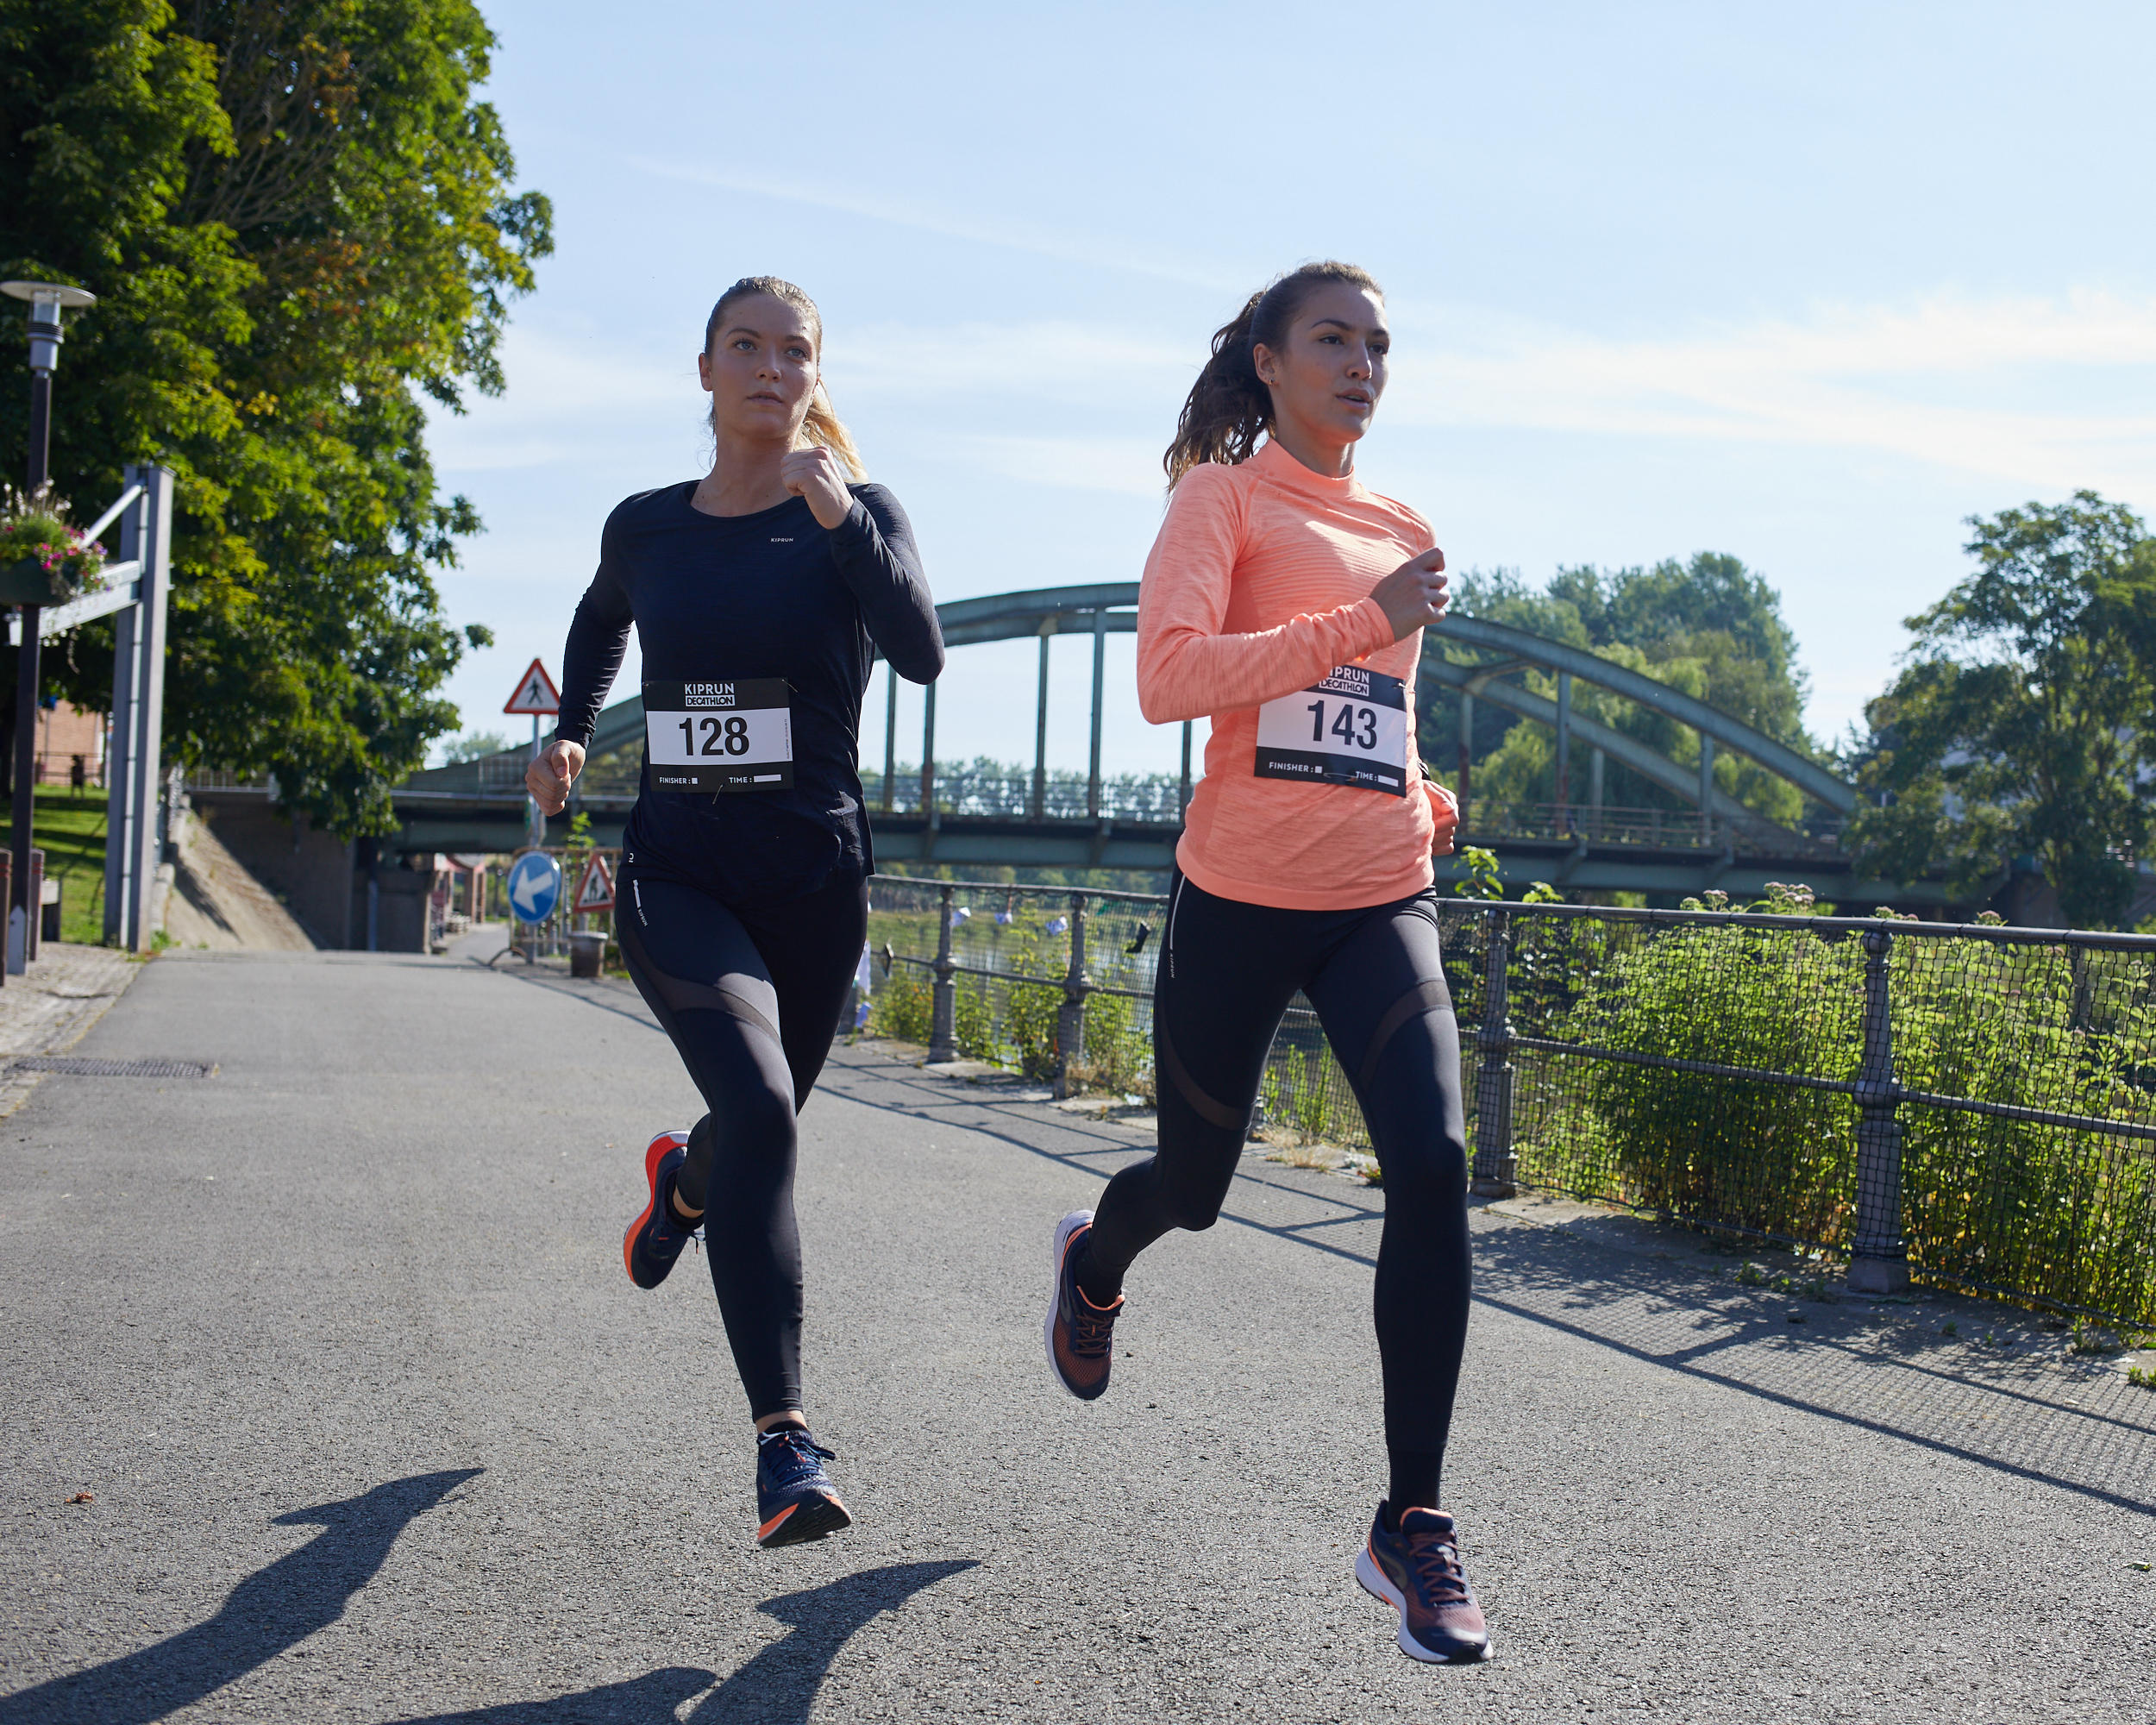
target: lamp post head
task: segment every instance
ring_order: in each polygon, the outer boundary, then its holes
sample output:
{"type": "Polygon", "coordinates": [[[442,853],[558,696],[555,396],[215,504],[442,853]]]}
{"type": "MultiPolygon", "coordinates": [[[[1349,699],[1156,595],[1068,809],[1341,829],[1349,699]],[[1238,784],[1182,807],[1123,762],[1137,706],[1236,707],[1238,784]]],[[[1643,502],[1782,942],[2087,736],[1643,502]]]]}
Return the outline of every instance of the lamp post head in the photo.
{"type": "Polygon", "coordinates": [[[28,336],[32,371],[49,374],[56,367],[61,338],[60,326],[62,309],[85,309],[97,303],[95,294],[70,285],[22,280],[0,281],[0,292],[30,303],[28,336]]]}

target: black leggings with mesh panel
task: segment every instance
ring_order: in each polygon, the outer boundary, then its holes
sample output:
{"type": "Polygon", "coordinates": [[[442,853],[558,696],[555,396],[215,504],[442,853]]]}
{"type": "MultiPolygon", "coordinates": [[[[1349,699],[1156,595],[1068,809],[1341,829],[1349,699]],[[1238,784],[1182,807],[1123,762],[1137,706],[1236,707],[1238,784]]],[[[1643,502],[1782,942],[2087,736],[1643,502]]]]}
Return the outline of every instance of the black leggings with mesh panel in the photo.
{"type": "Polygon", "coordinates": [[[1457,1026],[1443,975],[1434,896],[1428,892],[1376,907],[1309,912],[1257,906],[1208,894],[1176,872],[1153,996],[1158,1151],[1117,1174],[1104,1192],[1080,1267],[1081,1282],[1096,1302],[1112,1300],[1136,1256],[1171,1228],[1205,1230],[1216,1220],[1241,1157],[1269,1050],[1285,1010],[1299,988],[1309,1000],[1360,1104],[1382,1169],[1385,1214],[1376,1274],[1375,1318],[1382,1370],[1385,1434],[1391,1452],[1442,1460],[1463,1350],[1470,1289],[1470,1252],[1465,1196],[1468,1175],[1457,1026]]]}
{"type": "Polygon", "coordinates": [[[864,945],[867,881],[848,871],[807,897],[768,910],[733,908],[695,887],[631,862],[621,870],[615,922],[633,981],[678,1050],[709,1111],[693,1126],[678,1189],[686,1206],[703,1208],[710,1266],[728,1338],[755,1418],[801,1407],[799,1348],[803,1305],[801,1254],[793,1204],[797,1118],[825,1060],[864,945]]]}

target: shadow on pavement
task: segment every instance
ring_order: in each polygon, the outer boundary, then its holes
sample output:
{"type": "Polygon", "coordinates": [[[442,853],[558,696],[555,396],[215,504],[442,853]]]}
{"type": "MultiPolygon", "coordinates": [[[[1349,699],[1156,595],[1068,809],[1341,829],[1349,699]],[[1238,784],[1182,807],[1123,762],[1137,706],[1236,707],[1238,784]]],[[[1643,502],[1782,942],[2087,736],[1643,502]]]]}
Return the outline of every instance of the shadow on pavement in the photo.
{"type": "MultiPolygon", "coordinates": [[[[2065,1368],[2032,1347],[1946,1346],[1896,1307],[1880,1315],[1859,1295],[1836,1306],[1803,1304],[1801,1324],[1789,1316],[1798,1302],[1733,1286],[1694,1267],[1652,1261],[1550,1227],[1510,1226],[1476,1233],[1476,1303],[1614,1351],[1639,1363],[2145,1515],[2156,1513],[2156,1396],[2098,1367],[2065,1368]]],[[[977,1132],[1100,1180],[1149,1147],[1032,1104],[1009,1102],[910,1068],[834,1054],[820,1087],[863,1106],[977,1132]]],[[[1340,1180],[1318,1186],[1246,1160],[1220,1221],[1373,1266],[1382,1197],[1340,1180]],[[1251,1195],[1305,1208],[1298,1220],[1251,1214],[1251,1195]]]]}
{"type": "Polygon", "coordinates": [[[379,1485],[358,1496],[276,1517],[273,1525],[321,1525],[322,1534],[239,1583],[213,1618],[133,1654],[0,1698],[0,1725],[146,1725],[191,1704],[262,1665],[340,1617],[353,1595],[375,1575],[403,1529],[482,1469],[465,1468],[424,1474],[379,1485]]]}
{"type": "Polygon", "coordinates": [[[665,1667],[639,1678],[541,1701],[512,1703],[400,1722],[402,1725],[672,1725],[680,1704],[709,1686],[715,1674],[698,1667],[665,1667]]]}
{"type": "MultiPolygon", "coordinates": [[[[975,1559],[887,1565],[765,1602],[759,1609],[790,1626],[791,1632],[757,1653],[708,1694],[687,1716],[687,1725],[712,1725],[725,1720],[754,1720],[761,1725],[799,1725],[806,1721],[823,1681],[841,1648],[857,1630],[883,1611],[896,1609],[916,1594],[953,1574],[977,1566],[975,1559]]],[[[714,1673],[694,1667],[672,1665],[634,1679],[542,1700],[505,1703],[401,1721],[398,1725],[672,1725],[680,1704],[710,1686],[714,1673]]]]}
{"type": "Polygon", "coordinates": [[[761,1650],[731,1675],[688,1716],[687,1725],[715,1725],[725,1720],[754,1720],[764,1725],[798,1725],[807,1720],[818,1689],[840,1649],[857,1630],[883,1611],[895,1609],[916,1594],[949,1577],[978,1565],[975,1559],[949,1560],[889,1565],[862,1571],[821,1586],[766,1601],[759,1609],[791,1627],[791,1633],[761,1650]]]}

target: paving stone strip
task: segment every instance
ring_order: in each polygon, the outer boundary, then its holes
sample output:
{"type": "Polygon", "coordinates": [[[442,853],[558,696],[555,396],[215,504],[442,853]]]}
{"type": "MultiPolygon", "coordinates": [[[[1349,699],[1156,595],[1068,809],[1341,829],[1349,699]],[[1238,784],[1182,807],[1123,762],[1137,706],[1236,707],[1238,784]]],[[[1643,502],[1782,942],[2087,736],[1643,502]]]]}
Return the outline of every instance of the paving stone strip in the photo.
{"type": "Polygon", "coordinates": [[[8,977],[0,990],[0,1119],[13,1115],[53,1067],[34,1064],[34,1057],[60,1056],[75,1045],[129,986],[144,963],[114,949],[50,941],[41,944],[39,958],[23,975],[8,977]]]}

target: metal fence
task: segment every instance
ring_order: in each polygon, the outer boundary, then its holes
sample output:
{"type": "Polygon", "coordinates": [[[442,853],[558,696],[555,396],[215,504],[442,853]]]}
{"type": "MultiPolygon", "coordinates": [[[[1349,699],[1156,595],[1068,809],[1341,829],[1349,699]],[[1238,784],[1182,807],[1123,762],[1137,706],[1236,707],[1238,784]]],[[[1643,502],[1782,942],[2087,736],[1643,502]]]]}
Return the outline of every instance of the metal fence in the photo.
{"type": "MultiPolygon", "coordinates": [[[[1446,975],[1462,1025],[1473,1176],[1485,1193],[1528,1187],[1608,1201],[1715,1230],[1819,1251],[1847,1262],[1853,1287],[1883,1292],[1921,1279],[2156,1325],[2156,938],[1806,914],[1645,910],[1440,900],[1446,975]]],[[[969,1055],[1019,1066],[1068,1094],[1087,1087],[1150,1095],[1150,997],[1163,897],[878,876],[872,889],[876,1027],[928,1043],[933,1059],[969,1055]]],[[[1299,995],[1269,1057],[1257,1123],[1297,1138],[1367,1149],[1369,1141],[1350,1085],[1299,995]]]]}

